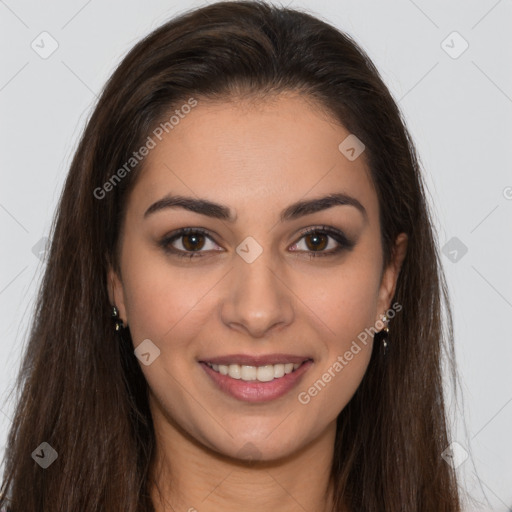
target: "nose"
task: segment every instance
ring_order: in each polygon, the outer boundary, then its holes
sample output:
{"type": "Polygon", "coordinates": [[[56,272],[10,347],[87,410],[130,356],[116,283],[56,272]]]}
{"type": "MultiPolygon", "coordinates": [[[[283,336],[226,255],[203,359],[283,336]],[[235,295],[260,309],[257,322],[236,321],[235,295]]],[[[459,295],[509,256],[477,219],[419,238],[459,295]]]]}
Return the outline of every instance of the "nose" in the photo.
{"type": "Polygon", "coordinates": [[[293,300],[294,296],[293,292],[287,285],[287,273],[286,266],[278,262],[271,252],[264,250],[257,259],[249,263],[237,255],[234,262],[234,268],[229,274],[226,286],[226,296],[222,305],[221,316],[222,320],[228,327],[244,332],[254,338],[267,337],[270,330],[278,330],[292,323],[294,316],[293,300]]]}

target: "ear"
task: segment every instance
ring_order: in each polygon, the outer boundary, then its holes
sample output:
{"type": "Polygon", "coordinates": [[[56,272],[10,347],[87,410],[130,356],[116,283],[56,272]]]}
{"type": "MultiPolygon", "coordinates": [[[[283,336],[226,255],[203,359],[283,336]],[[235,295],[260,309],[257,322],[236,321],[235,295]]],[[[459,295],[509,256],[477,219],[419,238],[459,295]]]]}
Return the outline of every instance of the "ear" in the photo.
{"type": "Polygon", "coordinates": [[[125,301],[124,290],[122,282],[116,271],[109,264],[107,275],[107,286],[109,298],[111,304],[116,306],[119,312],[119,316],[123,323],[126,328],[128,325],[128,318],[127,318],[125,301]]]}
{"type": "Polygon", "coordinates": [[[377,307],[377,316],[375,320],[376,321],[381,319],[383,314],[390,308],[392,299],[395,292],[398,278],[407,250],[408,236],[404,233],[400,233],[395,240],[395,244],[392,250],[392,257],[390,262],[384,272],[381,281],[379,292],[377,307]]]}

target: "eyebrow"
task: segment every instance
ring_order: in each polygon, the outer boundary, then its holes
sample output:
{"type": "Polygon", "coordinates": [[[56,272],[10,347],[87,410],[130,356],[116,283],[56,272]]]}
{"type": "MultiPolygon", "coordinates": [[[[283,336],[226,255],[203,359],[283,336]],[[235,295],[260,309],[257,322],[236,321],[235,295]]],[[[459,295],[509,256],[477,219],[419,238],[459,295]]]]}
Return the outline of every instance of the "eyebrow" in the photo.
{"type": "MultiPolygon", "coordinates": [[[[144,219],[150,215],[168,208],[182,208],[203,215],[232,223],[236,221],[237,217],[227,206],[204,199],[190,197],[178,195],[167,195],[153,204],[144,212],[144,219]]],[[[280,219],[281,222],[292,220],[340,205],[355,207],[367,220],[367,212],[363,205],[355,198],[343,193],[333,193],[322,197],[299,201],[290,205],[281,212],[280,219]]]]}

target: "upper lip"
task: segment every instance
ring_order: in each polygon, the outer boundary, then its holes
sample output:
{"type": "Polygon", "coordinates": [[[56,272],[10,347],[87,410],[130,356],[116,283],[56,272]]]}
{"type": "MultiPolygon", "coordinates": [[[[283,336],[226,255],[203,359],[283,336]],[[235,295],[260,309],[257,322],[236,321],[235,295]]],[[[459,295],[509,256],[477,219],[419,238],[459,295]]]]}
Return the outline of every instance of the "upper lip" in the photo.
{"type": "Polygon", "coordinates": [[[201,359],[200,362],[225,365],[238,364],[249,366],[262,366],[274,364],[278,364],[295,363],[299,364],[312,358],[308,356],[300,356],[288,354],[275,354],[259,355],[237,354],[231,354],[229,355],[219,356],[201,359]]]}

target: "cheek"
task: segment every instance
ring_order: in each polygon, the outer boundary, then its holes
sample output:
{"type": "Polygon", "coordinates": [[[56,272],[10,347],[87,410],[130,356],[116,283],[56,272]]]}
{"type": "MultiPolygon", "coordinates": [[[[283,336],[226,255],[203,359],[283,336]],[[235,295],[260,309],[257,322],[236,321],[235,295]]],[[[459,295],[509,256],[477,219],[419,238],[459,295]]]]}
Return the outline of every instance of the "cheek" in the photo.
{"type": "Polygon", "coordinates": [[[371,354],[371,349],[370,345],[359,344],[359,349],[347,351],[352,354],[350,360],[346,359],[347,350],[341,354],[335,354],[318,369],[314,378],[302,385],[297,396],[298,406],[306,417],[315,422],[320,431],[324,426],[334,421],[349,402],[358,388],[366,372],[371,354]]]}
{"type": "Polygon", "coordinates": [[[157,344],[170,339],[181,339],[174,334],[186,325],[190,336],[193,336],[194,311],[200,311],[203,306],[201,299],[218,280],[207,272],[194,270],[192,265],[188,268],[170,263],[164,254],[147,248],[137,250],[128,240],[125,247],[127,255],[124,260],[126,277],[123,281],[126,310],[134,345],[146,338],[154,339],[157,344]]]}
{"type": "Polygon", "coordinates": [[[305,407],[308,415],[312,418],[317,418],[317,423],[321,425],[334,421],[353,396],[360,384],[366,372],[371,356],[373,344],[372,337],[366,330],[373,326],[376,299],[374,278],[368,278],[368,273],[361,275],[354,272],[344,279],[325,287],[322,296],[317,296],[316,310],[322,312],[322,323],[329,327],[322,330],[328,334],[320,338],[322,345],[322,355],[310,377],[304,381],[300,387],[297,397],[300,407],[305,407]]]}
{"type": "Polygon", "coordinates": [[[311,415],[321,417],[323,421],[333,421],[350,400],[360,384],[367,369],[372,351],[372,328],[375,322],[379,280],[379,262],[372,258],[363,256],[352,259],[331,272],[329,278],[317,279],[316,284],[317,293],[311,294],[313,288],[309,288],[310,301],[308,305],[318,318],[317,325],[326,334],[319,338],[323,345],[321,358],[311,377],[302,384],[297,398],[300,404],[308,408],[311,415]]]}
{"type": "Polygon", "coordinates": [[[379,275],[378,269],[375,264],[365,264],[364,259],[354,258],[352,263],[335,268],[326,275],[318,275],[316,279],[308,279],[303,282],[303,286],[298,293],[318,319],[318,323],[324,326],[321,331],[325,333],[324,339],[330,350],[340,351],[363,331],[374,325],[378,299],[379,275]]]}
{"type": "Polygon", "coordinates": [[[144,340],[149,339],[157,346],[160,352],[157,358],[149,365],[141,364],[141,369],[149,385],[157,411],[162,411],[174,418],[180,418],[183,427],[194,430],[194,422],[186,423],[191,418],[199,418],[204,411],[203,396],[200,401],[190,400],[190,388],[200,376],[201,367],[189,363],[194,359],[197,348],[193,343],[200,338],[203,326],[205,310],[208,306],[208,296],[204,297],[218,280],[203,271],[202,275],[192,270],[173,265],[163,257],[148,250],[130,251],[130,243],[125,246],[130,257],[125,259],[125,302],[134,348],[144,340]]]}

